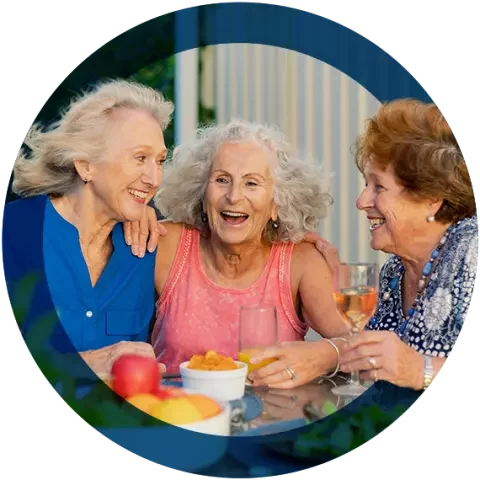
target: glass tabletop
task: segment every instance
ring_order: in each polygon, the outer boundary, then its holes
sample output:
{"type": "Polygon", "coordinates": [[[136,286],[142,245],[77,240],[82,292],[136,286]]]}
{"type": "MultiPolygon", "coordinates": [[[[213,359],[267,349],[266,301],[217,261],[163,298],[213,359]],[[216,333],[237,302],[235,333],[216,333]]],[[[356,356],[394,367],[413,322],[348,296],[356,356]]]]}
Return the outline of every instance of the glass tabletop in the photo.
{"type": "Polygon", "coordinates": [[[338,410],[348,403],[348,399],[333,395],[331,391],[333,387],[345,384],[345,378],[341,377],[336,377],[333,379],[320,379],[298,387],[290,389],[247,388],[246,394],[258,398],[262,403],[262,409],[259,415],[252,419],[246,422],[248,430],[263,431],[273,431],[273,428],[265,428],[265,427],[280,423],[287,429],[296,428],[305,423],[305,418],[304,409],[305,405],[310,404],[321,414],[322,410],[327,402],[338,410]]]}

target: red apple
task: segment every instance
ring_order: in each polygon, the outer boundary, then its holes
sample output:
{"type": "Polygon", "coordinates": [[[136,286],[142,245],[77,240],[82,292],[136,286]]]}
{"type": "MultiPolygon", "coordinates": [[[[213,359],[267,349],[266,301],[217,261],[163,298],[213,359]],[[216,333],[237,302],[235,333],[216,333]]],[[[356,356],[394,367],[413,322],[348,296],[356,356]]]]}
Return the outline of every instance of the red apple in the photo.
{"type": "Polygon", "coordinates": [[[158,388],[161,378],[160,370],[156,359],[139,355],[131,354],[125,354],[118,358],[114,363],[111,370],[113,390],[119,395],[125,398],[142,393],[154,393],[158,388]]]}
{"type": "Polygon", "coordinates": [[[170,386],[165,386],[160,388],[162,391],[167,393],[171,397],[181,397],[186,395],[186,394],[184,390],[178,387],[170,386]]]}
{"type": "Polygon", "coordinates": [[[160,399],[163,400],[170,398],[174,395],[167,389],[160,387],[154,393],[155,396],[160,399]]]}

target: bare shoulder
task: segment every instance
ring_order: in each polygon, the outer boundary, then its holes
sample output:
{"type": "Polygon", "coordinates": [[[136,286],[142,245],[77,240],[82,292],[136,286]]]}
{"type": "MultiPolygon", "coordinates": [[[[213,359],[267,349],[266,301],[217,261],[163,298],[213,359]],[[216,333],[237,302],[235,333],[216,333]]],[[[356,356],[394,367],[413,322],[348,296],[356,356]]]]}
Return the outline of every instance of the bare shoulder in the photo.
{"type": "Polygon", "coordinates": [[[165,227],[167,231],[167,235],[160,238],[159,242],[159,246],[161,245],[166,247],[169,245],[178,245],[181,237],[182,231],[185,225],[182,223],[176,223],[165,221],[160,224],[165,227]]]}
{"type": "Polygon", "coordinates": [[[162,283],[166,281],[174,260],[182,235],[182,231],[184,227],[184,223],[162,222],[162,225],[167,229],[167,234],[158,241],[157,255],[155,261],[155,272],[156,284],[158,279],[162,283]]]}
{"type": "Polygon", "coordinates": [[[292,259],[292,267],[291,265],[292,275],[295,273],[301,278],[305,272],[312,271],[320,269],[323,273],[324,269],[329,270],[328,265],[323,255],[317,249],[313,243],[307,242],[301,242],[303,243],[296,244],[293,250],[292,259]]]}

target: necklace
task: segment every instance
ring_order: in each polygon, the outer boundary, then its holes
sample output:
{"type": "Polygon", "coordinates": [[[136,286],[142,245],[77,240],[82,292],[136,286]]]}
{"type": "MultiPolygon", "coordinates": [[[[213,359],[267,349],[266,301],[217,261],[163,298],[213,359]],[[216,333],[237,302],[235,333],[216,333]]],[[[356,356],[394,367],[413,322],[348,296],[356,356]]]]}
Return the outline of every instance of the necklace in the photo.
{"type": "MultiPolygon", "coordinates": [[[[404,336],[408,325],[415,313],[428,283],[434,270],[435,263],[437,260],[442,249],[446,243],[454,225],[450,225],[441,239],[437,246],[432,252],[429,260],[425,265],[422,271],[422,276],[418,283],[416,295],[413,302],[406,315],[403,321],[395,331],[400,338],[404,336]]],[[[383,301],[389,301],[392,293],[396,289],[401,287],[403,276],[405,269],[403,265],[400,265],[399,274],[391,279],[388,286],[388,290],[383,295],[383,301]]]]}

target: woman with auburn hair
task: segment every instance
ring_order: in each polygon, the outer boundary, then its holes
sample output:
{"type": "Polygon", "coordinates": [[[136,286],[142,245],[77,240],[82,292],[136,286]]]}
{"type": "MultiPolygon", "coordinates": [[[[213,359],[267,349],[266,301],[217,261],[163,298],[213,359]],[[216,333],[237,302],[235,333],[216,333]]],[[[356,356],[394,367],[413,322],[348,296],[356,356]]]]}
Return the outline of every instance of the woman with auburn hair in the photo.
{"type": "MultiPolygon", "coordinates": [[[[370,224],[371,248],[392,254],[381,269],[378,306],[367,328],[344,347],[337,366],[344,372],[363,371],[363,378],[388,381],[399,386],[420,390],[428,386],[448,357],[465,321],[473,290],[477,265],[478,235],[476,208],[472,186],[465,161],[453,133],[437,106],[413,100],[399,100],[383,105],[375,116],[368,121],[366,131],[356,141],[356,164],[365,179],[365,187],[357,200],[357,208],[365,213],[370,224]]],[[[300,371],[301,365],[308,369],[306,358],[309,354],[299,342],[266,350],[257,360],[274,356],[284,357],[300,371]]],[[[251,375],[257,385],[269,384],[274,367],[269,366],[251,375]]]]}

